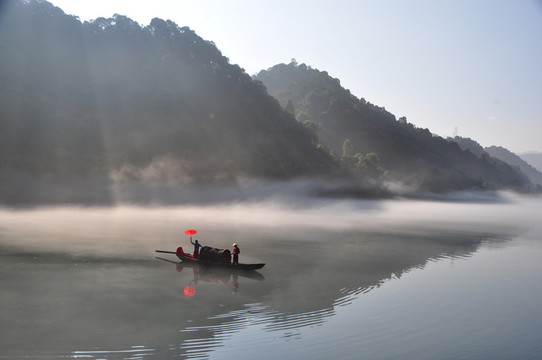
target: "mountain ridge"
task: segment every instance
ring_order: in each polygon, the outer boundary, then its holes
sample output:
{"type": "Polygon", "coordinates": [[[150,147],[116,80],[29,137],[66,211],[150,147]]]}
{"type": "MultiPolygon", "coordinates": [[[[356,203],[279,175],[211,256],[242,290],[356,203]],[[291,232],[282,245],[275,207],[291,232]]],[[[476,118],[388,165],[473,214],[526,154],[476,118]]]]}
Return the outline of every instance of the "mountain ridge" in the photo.
{"type": "Polygon", "coordinates": [[[324,192],[338,193],[365,196],[386,194],[387,181],[401,182],[410,188],[441,192],[462,189],[489,190],[503,188],[525,191],[530,186],[515,169],[488,158],[477,158],[461,150],[456,144],[434,136],[428,129],[419,129],[385,110],[353,95],[327,74],[302,64],[276,65],[289,75],[281,74],[269,85],[270,78],[249,77],[241,67],[229,62],[212,41],[204,40],[188,27],[181,27],[171,21],[155,18],[145,27],[122,15],[82,22],[44,0],[11,0],[4,5],[0,27],[0,171],[0,201],[91,202],[94,196],[102,202],[142,199],[153,202],[153,193],[172,194],[187,186],[235,186],[241,178],[251,178],[278,181],[306,178],[328,181],[324,192]],[[290,102],[275,97],[278,87],[287,87],[290,102]]]}
{"type": "Polygon", "coordinates": [[[517,155],[521,157],[521,158],[539,171],[542,172],[542,152],[528,152],[526,153],[520,153],[517,155]]]}
{"type": "Polygon", "coordinates": [[[456,136],[448,140],[458,143],[460,147],[474,154],[479,157],[486,157],[490,156],[506,163],[518,169],[529,178],[532,184],[538,187],[542,186],[542,173],[520,157],[520,156],[503,147],[497,146],[483,147],[473,139],[456,136]]]}
{"type": "MultiPolygon", "coordinates": [[[[283,180],[303,176],[327,176],[339,170],[331,156],[315,147],[310,133],[286,112],[261,84],[255,82],[237,65],[230,64],[212,42],[204,40],[189,28],[156,18],[145,28],[125,16],[117,15],[82,23],[45,0],[9,1],[4,8],[0,30],[0,81],[0,174],[6,182],[8,172],[28,172],[36,179],[47,176],[82,178],[96,174],[100,177],[114,172],[117,181],[175,182],[179,185],[235,183],[237,177],[258,177],[283,180]]],[[[4,186],[3,195],[24,191],[16,186],[4,186]]]]}
{"type": "Polygon", "coordinates": [[[532,183],[542,187],[542,173],[534,167],[524,160],[518,155],[503,147],[497,146],[491,146],[484,149],[489,155],[493,157],[501,160],[513,166],[517,166],[523,173],[527,175],[532,183]]]}
{"type": "Polygon", "coordinates": [[[324,146],[328,147],[335,156],[344,155],[346,145],[350,154],[376,154],[382,168],[388,171],[388,178],[392,181],[401,182],[414,188],[439,191],[469,188],[485,188],[493,186],[526,189],[532,186],[521,172],[505,163],[489,157],[479,157],[460,148],[457,143],[434,135],[427,129],[417,128],[404,117],[398,119],[384,108],[374,105],[363,98],[358,99],[340,85],[340,81],[331,77],[327,72],[314,69],[309,66],[292,61],[290,64],[278,64],[255,75],[254,78],[263,82],[268,88],[269,93],[277,98],[280,103],[294,111],[297,120],[313,130],[324,146]]]}

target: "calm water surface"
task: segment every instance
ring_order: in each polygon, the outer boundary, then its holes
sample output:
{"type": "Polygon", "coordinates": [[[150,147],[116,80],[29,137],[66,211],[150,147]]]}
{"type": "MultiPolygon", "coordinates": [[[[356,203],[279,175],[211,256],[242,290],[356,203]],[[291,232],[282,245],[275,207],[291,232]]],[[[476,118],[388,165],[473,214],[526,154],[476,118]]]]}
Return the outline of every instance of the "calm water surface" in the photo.
{"type": "Polygon", "coordinates": [[[326,359],[333,358],[356,359],[539,359],[542,353],[542,204],[540,199],[521,199],[508,196],[506,200],[476,203],[405,201],[370,202],[354,201],[323,201],[292,205],[284,202],[251,203],[208,207],[134,208],[45,208],[21,210],[0,210],[0,359],[176,359],[183,358],[206,359],[326,359]],[[266,266],[258,272],[236,276],[220,271],[181,266],[172,255],[154,253],[155,249],[173,250],[180,245],[189,250],[189,239],[182,233],[189,228],[199,229],[198,239],[204,244],[228,249],[234,241],[241,244],[241,262],[266,262],[266,266]]]}

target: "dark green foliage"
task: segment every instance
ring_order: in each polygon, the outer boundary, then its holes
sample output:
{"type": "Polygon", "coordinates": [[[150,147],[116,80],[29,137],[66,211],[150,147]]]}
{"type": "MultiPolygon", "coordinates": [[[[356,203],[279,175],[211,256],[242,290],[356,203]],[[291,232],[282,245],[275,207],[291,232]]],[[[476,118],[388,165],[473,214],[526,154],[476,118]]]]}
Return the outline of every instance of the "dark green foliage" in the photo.
{"type": "Polygon", "coordinates": [[[343,162],[348,168],[363,169],[367,164],[361,167],[351,154],[375,154],[379,160],[377,164],[365,172],[366,176],[380,177],[384,170],[388,180],[397,181],[412,187],[438,191],[457,189],[499,187],[527,190],[531,185],[520,172],[509,166],[489,158],[483,159],[470,152],[464,151],[455,143],[434,135],[427,129],[420,129],[407,122],[406,116],[397,119],[393,114],[362,99],[358,99],[340,85],[339,81],[331,77],[325,72],[292,62],[288,64],[280,64],[256,74],[255,79],[262,81],[268,87],[269,93],[276,97],[281,103],[291,100],[298,116],[297,120],[309,125],[323,144],[336,154],[342,154],[343,162]]]}
{"type": "Polygon", "coordinates": [[[353,152],[353,147],[350,139],[346,139],[343,144],[342,151],[342,158],[344,158],[351,157],[353,152]]]}
{"type": "Polygon", "coordinates": [[[134,170],[150,167],[161,159],[167,159],[177,170],[175,174],[156,173],[152,176],[195,182],[223,181],[238,176],[250,176],[280,178],[328,173],[335,165],[329,154],[318,150],[309,130],[299,123],[270,96],[261,82],[254,81],[239,66],[230,64],[213,43],[202,39],[192,30],[161,19],[153,19],[149,25],[144,27],[124,16],[117,15],[83,23],[47,2],[38,0],[14,1],[5,3],[0,21],[0,171],[17,170],[61,176],[86,176],[92,173],[114,173],[139,177],[143,172],[134,170]]]}
{"type": "Polygon", "coordinates": [[[384,109],[354,96],[326,73],[295,62],[278,65],[251,78],[237,65],[230,64],[212,42],[203,39],[190,29],[165,20],[153,19],[148,26],[143,26],[120,14],[83,23],[44,0],[11,0],[2,2],[0,16],[0,201],[14,202],[23,195],[30,201],[37,198],[47,201],[86,201],[93,198],[104,204],[110,200],[111,181],[158,182],[175,185],[232,182],[243,176],[282,179],[303,176],[341,175],[350,188],[349,193],[368,193],[385,180],[399,181],[407,185],[440,191],[452,188],[480,188],[503,187],[523,189],[530,184],[510,166],[489,157],[479,157],[461,149],[457,144],[432,135],[429,130],[416,128],[403,117],[398,120],[384,109]]]}
{"type": "Polygon", "coordinates": [[[461,136],[456,136],[453,138],[449,138],[446,140],[451,141],[452,141],[458,144],[463,150],[467,150],[479,157],[486,153],[483,147],[477,142],[476,141],[469,138],[459,137],[461,136]]]}
{"type": "Polygon", "coordinates": [[[292,100],[290,99],[288,99],[284,108],[287,112],[294,116],[295,116],[295,111],[292,100]]]}

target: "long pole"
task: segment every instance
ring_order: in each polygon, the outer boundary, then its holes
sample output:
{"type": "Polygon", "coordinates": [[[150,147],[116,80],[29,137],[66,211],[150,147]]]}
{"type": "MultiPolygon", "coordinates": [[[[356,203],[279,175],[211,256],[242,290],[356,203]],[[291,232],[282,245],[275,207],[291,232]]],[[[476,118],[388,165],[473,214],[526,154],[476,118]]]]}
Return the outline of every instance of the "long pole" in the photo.
{"type": "Polygon", "coordinates": [[[160,253],[176,254],[176,252],[171,251],[159,250],[155,250],[155,252],[160,253]]]}

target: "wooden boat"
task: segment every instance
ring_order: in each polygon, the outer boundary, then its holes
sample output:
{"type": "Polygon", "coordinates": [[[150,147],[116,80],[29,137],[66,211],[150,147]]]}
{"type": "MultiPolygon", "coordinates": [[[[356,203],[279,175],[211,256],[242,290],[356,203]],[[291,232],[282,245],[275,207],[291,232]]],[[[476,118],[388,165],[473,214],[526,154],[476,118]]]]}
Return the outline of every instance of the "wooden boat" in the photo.
{"type": "Polygon", "coordinates": [[[210,267],[226,269],[234,271],[251,271],[260,269],[264,267],[265,263],[247,264],[240,263],[238,264],[232,264],[231,262],[213,261],[209,261],[202,259],[195,259],[192,255],[184,253],[182,247],[178,247],[177,252],[161,250],[155,250],[159,253],[164,253],[175,254],[183,262],[191,264],[198,264],[202,266],[208,266],[210,267]]]}
{"type": "Polygon", "coordinates": [[[203,266],[199,263],[190,262],[182,261],[174,261],[157,256],[156,259],[166,262],[172,263],[176,265],[177,272],[182,272],[184,268],[197,268],[201,271],[199,271],[200,280],[205,281],[209,281],[206,279],[211,279],[213,280],[222,278],[226,274],[229,280],[230,273],[240,277],[247,278],[259,281],[264,281],[265,277],[257,271],[236,271],[235,269],[231,270],[228,268],[224,268],[209,266],[203,266]]]}

